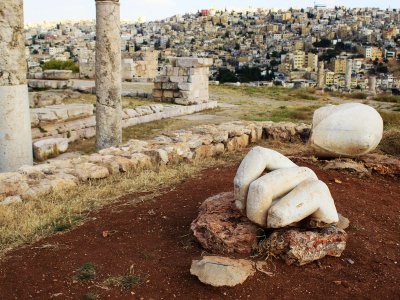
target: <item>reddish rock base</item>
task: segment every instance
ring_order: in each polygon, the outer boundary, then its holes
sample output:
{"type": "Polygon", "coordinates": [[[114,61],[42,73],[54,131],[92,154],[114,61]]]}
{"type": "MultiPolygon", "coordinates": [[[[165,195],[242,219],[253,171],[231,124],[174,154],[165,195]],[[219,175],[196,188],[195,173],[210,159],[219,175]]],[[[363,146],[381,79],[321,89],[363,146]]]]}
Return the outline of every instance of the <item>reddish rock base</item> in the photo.
{"type": "Polygon", "coordinates": [[[213,253],[226,254],[238,253],[239,254],[250,254],[257,243],[257,232],[259,228],[252,223],[237,210],[234,204],[234,197],[232,192],[228,193],[222,193],[207,199],[201,206],[199,216],[191,223],[191,228],[196,238],[205,249],[213,253]]]}
{"type": "Polygon", "coordinates": [[[334,226],[327,228],[308,230],[306,231],[298,229],[288,229],[278,230],[274,232],[265,240],[260,242],[259,247],[260,253],[270,254],[279,256],[286,261],[287,264],[303,265],[322,258],[326,256],[331,256],[340,257],[346,246],[347,234],[345,231],[334,226]]]}

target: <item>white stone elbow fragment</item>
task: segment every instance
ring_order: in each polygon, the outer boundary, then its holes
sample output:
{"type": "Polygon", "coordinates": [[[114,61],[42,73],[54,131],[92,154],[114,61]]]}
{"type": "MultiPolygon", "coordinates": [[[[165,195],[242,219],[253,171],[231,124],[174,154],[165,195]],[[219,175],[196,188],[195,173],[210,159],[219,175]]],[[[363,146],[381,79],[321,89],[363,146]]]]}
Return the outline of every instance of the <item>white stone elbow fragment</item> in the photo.
{"type": "Polygon", "coordinates": [[[252,182],[261,176],[266,169],[270,171],[285,168],[297,167],[297,165],[283,155],[276,151],[257,146],[252,149],[241,162],[234,180],[235,203],[237,208],[244,211],[246,207],[246,199],[249,187],[252,182]]]}
{"type": "Polygon", "coordinates": [[[322,157],[334,157],[345,156],[350,157],[363,155],[375,149],[378,145],[382,138],[383,130],[383,121],[379,113],[373,107],[359,103],[347,103],[336,106],[328,106],[320,108],[314,112],[313,121],[313,127],[310,142],[311,147],[315,150],[317,156],[322,157]]]}
{"type": "Polygon", "coordinates": [[[312,218],[318,221],[328,224],[336,223],[339,219],[334,202],[334,201],[326,184],[319,180],[305,180],[289,193],[278,201],[274,202],[268,212],[267,223],[267,227],[272,228],[279,228],[287,226],[293,223],[298,222],[311,215],[312,218]]]}
{"type": "Polygon", "coordinates": [[[261,226],[266,227],[267,225],[267,217],[268,211],[272,203],[272,201],[285,195],[297,186],[302,182],[308,179],[318,180],[317,176],[311,169],[304,167],[299,167],[295,167],[280,169],[273,171],[252,182],[250,185],[247,197],[246,212],[247,217],[253,222],[261,226]]]}

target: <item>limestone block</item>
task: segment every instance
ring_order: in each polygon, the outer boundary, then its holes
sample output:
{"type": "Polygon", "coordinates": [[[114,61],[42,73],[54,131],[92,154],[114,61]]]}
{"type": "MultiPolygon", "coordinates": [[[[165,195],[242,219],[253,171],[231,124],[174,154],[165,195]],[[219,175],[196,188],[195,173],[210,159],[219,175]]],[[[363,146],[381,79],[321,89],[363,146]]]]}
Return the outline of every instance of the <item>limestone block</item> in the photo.
{"type": "MultiPolygon", "coordinates": [[[[246,206],[246,214],[249,219],[260,226],[267,227],[267,213],[271,206],[273,200],[278,199],[294,189],[298,185],[302,182],[308,179],[313,179],[317,180],[317,177],[311,169],[303,167],[293,167],[291,168],[285,168],[272,171],[252,182],[249,187],[246,206]]],[[[316,210],[315,208],[310,214],[316,210]]],[[[292,211],[289,212],[291,216],[292,211]]]]}
{"type": "Polygon", "coordinates": [[[321,181],[311,179],[313,180],[307,180],[301,183],[285,196],[271,206],[268,212],[267,227],[272,228],[281,228],[300,221],[309,216],[317,222],[321,222],[327,224],[337,223],[340,220],[335,206],[334,201],[326,184],[321,181]]]}
{"type": "Polygon", "coordinates": [[[138,117],[139,115],[139,113],[134,109],[125,109],[124,111],[129,118],[138,117]]]}
{"type": "Polygon", "coordinates": [[[28,188],[27,184],[26,183],[26,177],[23,175],[19,173],[15,172],[12,172],[8,173],[0,173],[0,200],[4,200],[6,197],[13,196],[20,193],[28,188]]]}
{"type": "Polygon", "coordinates": [[[246,201],[249,185],[255,180],[260,177],[265,170],[273,171],[278,169],[296,167],[296,164],[278,152],[272,150],[257,146],[250,151],[242,161],[239,167],[234,180],[234,186],[236,205],[240,210],[244,210],[246,206],[246,201]]]}
{"type": "Polygon", "coordinates": [[[167,90],[176,90],[178,87],[178,83],[172,82],[164,82],[166,83],[162,83],[162,89],[167,90]]]}
{"type": "Polygon", "coordinates": [[[169,78],[170,82],[175,83],[180,83],[187,82],[188,78],[188,76],[172,76],[169,78]]]}
{"type": "Polygon", "coordinates": [[[154,82],[154,89],[157,90],[161,90],[162,88],[162,82],[154,82]]]}
{"type": "Polygon", "coordinates": [[[191,224],[191,229],[195,237],[204,249],[213,253],[222,254],[231,254],[235,253],[246,254],[251,254],[253,249],[257,244],[257,232],[259,228],[240,213],[235,206],[233,192],[228,193],[222,193],[205,200],[200,207],[198,216],[191,224]]]}
{"type": "Polygon", "coordinates": [[[226,146],[228,151],[233,151],[247,147],[249,144],[250,139],[248,135],[247,134],[243,134],[242,136],[232,138],[230,141],[228,141],[226,146]]]}
{"type": "Polygon", "coordinates": [[[213,62],[213,59],[207,58],[197,58],[183,57],[181,58],[177,58],[171,59],[172,64],[177,67],[187,68],[200,67],[208,67],[212,66],[213,62]]]}
{"type": "Polygon", "coordinates": [[[158,113],[163,111],[164,108],[163,105],[159,104],[152,104],[148,106],[152,109],[152,110],[154,113],[158,113]]]}
{"type": "Polygon", "coordinates": [[[57,115],[53,110],[46,108],[38,108],[36,109],[31,109],[31,113],[36,114],[40,122],[54,122],[58,120],[59,119],[57,115]]]}
{"type": "Polygon", "coordinates": [[[72,78],[72,71],[70,70],[45,70],[43,73],[43,79],[54,80],[68,80],[72,78]]]}
{"type": "Polygon", "coordinates": [[[169,76],[158,76],[155,78],[155,82],[165,83],[169,82],[169,76]]]}
{"type": "Polygon", "coordinates": [[[49,158],[54,157],[58,155],[67,151],[68,147],[68,139],[64,138],[49,138],[51,139],[46,139],[37,141],[33,143],[33,146],[34,156],[36,160],[43,161],[49,158]]]}
{"type": "Polygon", "coordinates": [[[164,90],[163,93],[163,97],[166,98],[174,98],[174,91],[172,90],[164,90]]]}
{"type": "Polygon", "coordinates": [[[86,181],[90,179],[100,179],[105,178],[109,176],[109,171],[106,167],[95,165],[97,164],[89,163],[83,163],[76,165],[74,169],[72,171],[71,169],[71,174],[77,177],[82,181],[86,181]]]}
{"type": "Polygon", "coordinates": [[[205,256],[200,260],[193,260],[190,271],[191,274],[197,276],[201,282],[217,287],[228,286],[232,287],[243,283],[247,278],[255,273],[255,269],[252,262],[242,259],[236,260],[224,257],[212,256],[205,256]]]}
{"type": "Polygon", "coordinates": [[[163,95],[163,91],[160,89],[154,89],[152,93],[153,97],[158,98],[162,97],[163,95]]]}
{"type": "Polygon", "coordinates": [[[181,82],[179,83],[178,84],[178,88],[183,91],[191,91],[193,88],[194,87],[193,84],[186,82],[181,82]]]}
{"type": "Polygon", "coordinates": [[[153,112],[150,106],[140,106],[135,108],[136,111],[139,115],[140,116],[148,115],[153,113],[153,112]]]}
{"type": "Polygon", "coordinates": [[[318,157],[351,157],[363,155],[375,149],[381,140],[383,132],[383,120],[377,111],[370,106],[358,103],[348,103],[336,106],[328,106],[320,108],[314,112],[312,133],[311,132],[310,144],[318,157]]]}

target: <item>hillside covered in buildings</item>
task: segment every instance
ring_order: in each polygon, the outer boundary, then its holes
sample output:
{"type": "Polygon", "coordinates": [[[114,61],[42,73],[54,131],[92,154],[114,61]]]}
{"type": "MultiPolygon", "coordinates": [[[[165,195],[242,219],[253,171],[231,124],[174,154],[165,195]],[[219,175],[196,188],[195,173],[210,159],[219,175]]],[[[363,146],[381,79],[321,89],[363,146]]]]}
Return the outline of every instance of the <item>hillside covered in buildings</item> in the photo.
{"type": "MultiPolygon", "coordinates": [[[[249,9],[241,11],[206,9],[193,13],[173,16],[164,20],[141,23],[133,23],[123,22],[121,38],[123,63],[123,79],[130,80],[153,79],[170,57],[181,56],[207,57],[214,59],[210,79],[222,82],[259,82],[266,84],[273,82],[278,85],[307,87],[317,85],[318,62],[324,61],[323,79],[325,87],[334,90],[345,88],[346,64],[351,64],[351,88],[367,89],[369,75],[376,76],[377,89],[389,91],[400,87],[400,69],[397,61],[400,57],[400,13],[397,9],[359,8],[350,9],[343,7],[328,8],[320,6],[306,8],[282,10],[266,9],[249,9]]],[[[73,70],[79,78],[93,78],[95,59],[95,21],[76,22],[64,21],[57,23],[30,24],[26,29],[26,51],[31,78],[43,69],[65,68],[73,70]]]]}

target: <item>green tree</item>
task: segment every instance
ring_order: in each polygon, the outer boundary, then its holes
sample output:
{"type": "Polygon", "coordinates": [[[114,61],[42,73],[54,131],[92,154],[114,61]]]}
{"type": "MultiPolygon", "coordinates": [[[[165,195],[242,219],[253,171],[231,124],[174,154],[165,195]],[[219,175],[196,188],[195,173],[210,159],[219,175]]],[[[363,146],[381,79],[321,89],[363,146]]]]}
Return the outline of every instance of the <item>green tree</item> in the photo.
{"type": "Polygon", "coordinates": [[[229,82],[237,82],[238,80],[238,79],[235,74],[235,73],[226,68],[219,68],[215,79],[222,83],[229,82]]]}

